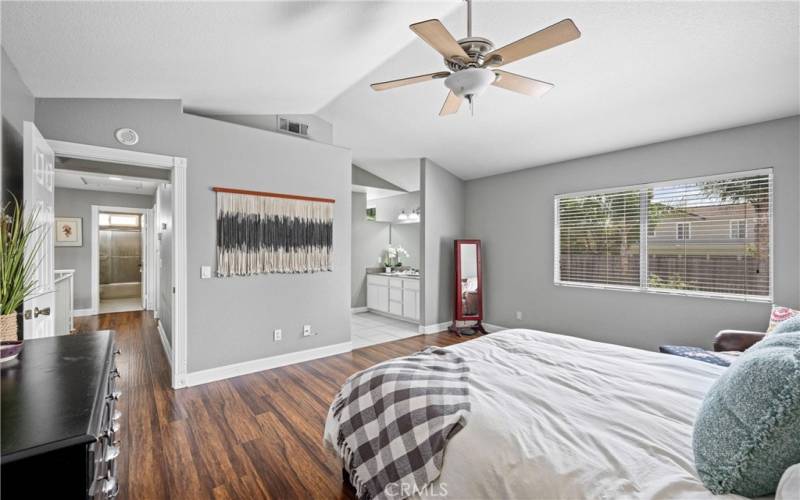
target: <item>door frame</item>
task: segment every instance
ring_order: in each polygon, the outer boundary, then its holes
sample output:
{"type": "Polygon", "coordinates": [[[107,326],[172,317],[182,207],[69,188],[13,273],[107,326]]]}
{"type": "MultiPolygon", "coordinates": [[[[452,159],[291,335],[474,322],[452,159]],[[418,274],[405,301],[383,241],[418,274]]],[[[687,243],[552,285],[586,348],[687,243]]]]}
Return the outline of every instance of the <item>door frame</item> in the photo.
{"type": "Polygon", "coordinates": [[[142,284],[142,308],[147,310],[147,302],[144,298],[145,294],[149,301],[150,291],[149,271],[152,265],[147,254],[149,234],[144,223],[152,209],[115,206],[91,205],[91,242],[92,246],[91,257],[91,286],[92,314],[99,314],[99,213],[104,212],[139,214],[143,223],[140,227],[142,268],[141,278],[142,284]]]}
{"type": "Polygon", "coordinates": [[[169,170],[173,189],[172,207],[173,221],[173,246],[172,250],[173,272],[172,337],[171,347],[166,354],[171,364],[171,384],[174,389],[186,386],[188,339],[188,322],[187,299],[188,290],[187,277],[187,159],[183,157],[171,156],[54,140],[48,140],[56,156],[156,168],[169,170]]]}

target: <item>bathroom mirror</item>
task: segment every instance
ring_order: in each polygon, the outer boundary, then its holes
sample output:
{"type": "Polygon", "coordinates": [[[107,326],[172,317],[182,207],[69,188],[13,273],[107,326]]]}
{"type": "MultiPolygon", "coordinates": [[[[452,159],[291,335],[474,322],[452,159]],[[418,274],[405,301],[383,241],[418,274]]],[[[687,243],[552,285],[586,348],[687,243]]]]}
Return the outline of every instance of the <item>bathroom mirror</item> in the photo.
{"type": "Polygon", "coordinates": [[[482,285],[481,252],[480,240],[455,240],[454,257],[455,265],[454,320],[450,330],[460,335],[470,335],[477,332],[486,333],[481,324],[483,314],[482,303],[482,285]]]}

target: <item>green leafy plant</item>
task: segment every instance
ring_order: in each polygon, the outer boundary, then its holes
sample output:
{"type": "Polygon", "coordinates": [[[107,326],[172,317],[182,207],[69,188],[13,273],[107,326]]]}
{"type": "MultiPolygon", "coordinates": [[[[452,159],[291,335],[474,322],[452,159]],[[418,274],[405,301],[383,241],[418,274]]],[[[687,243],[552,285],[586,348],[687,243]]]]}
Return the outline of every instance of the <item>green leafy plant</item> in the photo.
{"type": "Polygon", "coordinates": [[[15,197],[13,203],[9,202],[3,207],[0,219],[0,315],[13,314],[17,309],[36,287],[37,283],[35,276],[36,269],[39,263],[37,257],[43,241],[42,232],[36,224],[38,212],[25,217],[22,208],[15,197]],[[26,246],[30,251],[26,253],[26,246]]]}

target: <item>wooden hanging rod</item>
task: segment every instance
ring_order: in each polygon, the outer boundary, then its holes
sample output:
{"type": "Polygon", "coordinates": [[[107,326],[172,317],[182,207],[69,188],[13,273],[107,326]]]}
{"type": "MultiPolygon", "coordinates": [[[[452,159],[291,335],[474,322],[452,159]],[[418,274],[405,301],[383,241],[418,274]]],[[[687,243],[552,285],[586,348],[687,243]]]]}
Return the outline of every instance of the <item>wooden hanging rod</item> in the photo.
{"type": "Polygon", "coordinates": [[[214,187],[211,189],[215,192],[220,192],[238,194],[269,197],[319,202],[330,203],[335,203],[335,199],[329,198],[313,197],[297,195],[255,191],[220,187],[214,187]]]}

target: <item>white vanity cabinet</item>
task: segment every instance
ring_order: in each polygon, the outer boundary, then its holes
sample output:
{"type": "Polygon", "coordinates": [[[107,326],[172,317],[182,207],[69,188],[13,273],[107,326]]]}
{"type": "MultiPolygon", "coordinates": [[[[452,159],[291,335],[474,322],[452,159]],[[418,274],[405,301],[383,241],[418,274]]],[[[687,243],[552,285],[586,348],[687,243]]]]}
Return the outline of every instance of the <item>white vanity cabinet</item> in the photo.
{"type": "Polygon", "coordinates": [[[417,322],[419,318],[419,279],[413,278],[392,277],[383,275],[367,275],[367,308],[371,310],[411,321],[417,322]]]}

